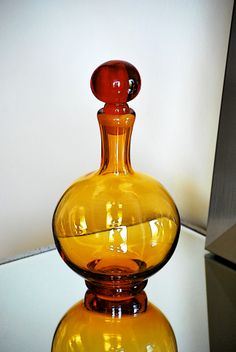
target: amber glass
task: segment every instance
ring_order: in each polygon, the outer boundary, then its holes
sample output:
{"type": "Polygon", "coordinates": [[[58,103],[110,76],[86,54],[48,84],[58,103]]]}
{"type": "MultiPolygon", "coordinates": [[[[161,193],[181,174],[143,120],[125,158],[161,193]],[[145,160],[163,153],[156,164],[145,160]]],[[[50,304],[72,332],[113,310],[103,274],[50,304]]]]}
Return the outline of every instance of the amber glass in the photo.
{"type": "MultiPolygon", "coordinates": [[[[64,261],[74,270],[85,278],[89,290],[86,294],[85,303],[87,309],[108,312],[118,315],[122,305],[123,313],[132,314],[146,309],[146,297],[143,291],[147,278],[159,270],[168,260],[174,251],[178,238],[180,224],[178,212],[172,199],[162,185],[153,178],[133,170],[130,159],[130,140],[136,113],[123,101],[115,104],[109,102],[98,113],[98,118],[101,134],[101,164],[99,170],[79,178],[64,194],[58,204],[54,214],[53,223],[53,229],[56,245],[64,261]]],[[[137,83],[131,83],[137,92],[140,88],[137,83]]],[[[110,67],[114,68],[114,62],[110,67]]],[[[130,99],[127,94],[126,100],[130,99]]],[[[126,85],[125,91],[129,89],[126,85]]]]}
{"type": "Polygon", "coordinates": [[[85,308],[82,302],[79,302],[68,311],[59,324],[55,333],[52,344],[52,352],[72,352],[76,351],[85,352],[109,352],[113,351],[128,352],[177,352],[177,346],[174,333],[168,321],[159,309],[149,303],[146,313],[135,316],[128,315],[114,318],[109,315],[94,312],[92,313],[85,308]]]}

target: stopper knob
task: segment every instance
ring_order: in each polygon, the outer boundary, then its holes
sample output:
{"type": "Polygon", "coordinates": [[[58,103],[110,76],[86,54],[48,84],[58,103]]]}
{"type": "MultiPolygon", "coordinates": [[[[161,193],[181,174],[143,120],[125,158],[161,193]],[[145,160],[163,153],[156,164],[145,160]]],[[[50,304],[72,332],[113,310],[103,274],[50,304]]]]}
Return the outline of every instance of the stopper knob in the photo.
{"type": "Polygon", "coordinates": [[[90,83],[91,89],[96,98],[106,103],[111,104],[120,104],[125,103],[135,98],[139,92],[141,87],[141,79],[138,70],[131,64],[125,61],[117,60],[113,60],[104,63],[97,68],[92,75],[90,83]]]}

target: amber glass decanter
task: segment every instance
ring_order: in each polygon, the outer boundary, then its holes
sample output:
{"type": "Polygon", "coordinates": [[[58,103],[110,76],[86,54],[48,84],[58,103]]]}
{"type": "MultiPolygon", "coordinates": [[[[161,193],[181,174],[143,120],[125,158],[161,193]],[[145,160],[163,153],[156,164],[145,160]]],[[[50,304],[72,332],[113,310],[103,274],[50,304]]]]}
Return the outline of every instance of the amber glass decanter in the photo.
{"type": "Polygon", "coordinates": [[[57,205],[53,219],[53,232],[57,248],[64,261],[76,272],[84,277],[88,289],[85,295],[84,303],[87,310],[106,313],[119,317],[124,314],[132,315],[146,311],[147,307],[147,298],[143,290],[147,283],[147,278],[163,267],[171,256],[177,244],[180,226],[178,211],[172,199],[163,186],[153,178],[133,170],[130,159],[130,142],[132,130],[135,119],[135,112],[128,106],[127,102],[133,99],[139,92],[141,85],[140,75],[135,67],[126,61],[109,61],[98,67],[94,72],[91,78],[91,88],[95,96],[106,104],[98,113],[98,120],[101,133],[101,164],[99,170],[88,174],[76,180],[64,194],[57,205]]]}

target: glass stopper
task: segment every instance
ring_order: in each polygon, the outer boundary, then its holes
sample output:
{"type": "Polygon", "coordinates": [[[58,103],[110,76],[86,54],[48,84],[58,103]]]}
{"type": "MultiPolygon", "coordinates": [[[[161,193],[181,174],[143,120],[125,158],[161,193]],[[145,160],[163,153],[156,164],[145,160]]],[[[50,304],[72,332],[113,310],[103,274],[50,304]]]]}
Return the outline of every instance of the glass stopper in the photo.
{"type": "Polygon", "coordinates": [[[138,70],[131,64],[125,61],[117,60],[113,60],[104,63],[97,68],[92,75],[91,79],[90,84],[92,91],[96,98],[108,104],[120,104],[125,103],[135,98],[139,92],[141,87],[141,79],[138,70]]]}

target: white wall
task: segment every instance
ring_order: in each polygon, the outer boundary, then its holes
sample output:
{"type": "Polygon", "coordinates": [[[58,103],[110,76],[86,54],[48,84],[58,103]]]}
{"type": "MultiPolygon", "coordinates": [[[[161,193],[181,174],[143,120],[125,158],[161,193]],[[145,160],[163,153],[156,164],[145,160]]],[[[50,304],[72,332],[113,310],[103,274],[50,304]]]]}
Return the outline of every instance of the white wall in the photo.
{"type": "Polygon", "coordinates": [[[0,257],[6,257],[52,243],[51,219],[54,208],[61,194],[76,177],[99,167],[100,141],[95,112],[103,105],[92,96],[89,86],[90,75],[99,64],[110,59],[123,59],[131,62],[140,70],[143,83],[141,93],[130,105],[136,110],[137,116],[132,145],[133,164],[135,168],[153,175],[164,184],[173,196],[184,220],[202,227],[206,226],[220,104],[233,0],[197,0],[154,1],[123,0],[117,1],[49,0],[33,1],[1,0],[0,5],[0,159],[1,166],[0,193],[0,257]]]}

